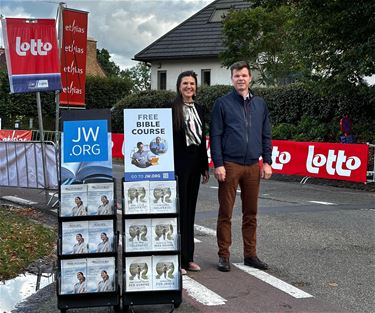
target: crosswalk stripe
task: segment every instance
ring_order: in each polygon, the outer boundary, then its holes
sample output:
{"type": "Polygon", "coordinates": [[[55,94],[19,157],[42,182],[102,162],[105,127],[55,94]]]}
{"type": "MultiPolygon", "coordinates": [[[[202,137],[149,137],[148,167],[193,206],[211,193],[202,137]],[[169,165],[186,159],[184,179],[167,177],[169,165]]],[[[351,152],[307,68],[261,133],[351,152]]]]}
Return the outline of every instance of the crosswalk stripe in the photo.
{"type": "Polygon", "coordinates": [[[224,305],[227,300],[223,298],[222,297],[211,290],[207,288],[198,282],[189,277],[185,275],[183,277],[183,287],[186,291],[190,297],[203,304],[204,305],[211,306],[224,305]]]}
{"type": "Polygon", "coordinates": [[[216,231],[209,228],[206,228],[206,227],[195,224],[194,225],[195,230],[203,233],[207,235],[216,236],[216,231]]]}
{"type": "Polygon", "coordinates": [[[194,243],[200,243],[202,242],[198,239],[194,238],[194,243]]]}
{"type": "Polygon", "coordinates": [[[245,272],[261,280],[282,291],[294,297],[295,298],[309,298],[313,297],[313,296],[287,283],[277,278],[270,275],[263,271],[253,268],[246,266],[242,263],[233,263],[233,265],[245,272]]]}
{"type": "Polygon", "coordinates": [[[313,203],[325,205],[337,205],[337,204],[329,202],[319,201],[309,201],[307,202],[313,203]]]}

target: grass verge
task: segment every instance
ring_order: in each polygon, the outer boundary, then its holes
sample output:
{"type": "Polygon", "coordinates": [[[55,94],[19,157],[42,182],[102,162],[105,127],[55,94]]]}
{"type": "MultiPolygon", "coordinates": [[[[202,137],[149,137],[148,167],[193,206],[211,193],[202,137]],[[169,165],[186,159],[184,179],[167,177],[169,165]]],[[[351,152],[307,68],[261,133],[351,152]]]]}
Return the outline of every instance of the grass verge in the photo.
{"type": "Polygon", "coordinates": [[[24,271],[28,265],[37,259],[51,254],[56,241],[56,232],[52,229],[46,227],[34,220],[39,215],[34,209],[28,208],[17,208],[0,206],[0,281],[13,278],[24,271]]]}

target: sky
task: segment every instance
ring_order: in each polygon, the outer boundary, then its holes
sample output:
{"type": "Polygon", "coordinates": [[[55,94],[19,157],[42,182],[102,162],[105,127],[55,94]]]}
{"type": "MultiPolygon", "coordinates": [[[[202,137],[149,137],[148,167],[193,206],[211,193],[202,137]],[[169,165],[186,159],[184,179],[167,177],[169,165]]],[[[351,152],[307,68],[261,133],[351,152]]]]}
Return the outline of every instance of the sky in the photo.
{"type": "MultiPolygon", "coordinates": [[[[137,64],[137,62],[131,60],[136,54],[163,35],[213,1],[214,0],[102,0],[98,1],[88,0],[65,0],[66,7],[89,12],[88,25],[88,36],[97,40],[97,48],[100,49],[104,48],[108,50],[111,56],[111,60],[115,62],[122,69],[128,68],[137,64]]],[[[4,17],[33,18],[56,18],[59,1],[47,0],[33,0],[27,1],[11,0],[0,0],[0,14],[4,17]]],[[[0,23],[0,46],[4,48],[1,25],[0,23]]]]}

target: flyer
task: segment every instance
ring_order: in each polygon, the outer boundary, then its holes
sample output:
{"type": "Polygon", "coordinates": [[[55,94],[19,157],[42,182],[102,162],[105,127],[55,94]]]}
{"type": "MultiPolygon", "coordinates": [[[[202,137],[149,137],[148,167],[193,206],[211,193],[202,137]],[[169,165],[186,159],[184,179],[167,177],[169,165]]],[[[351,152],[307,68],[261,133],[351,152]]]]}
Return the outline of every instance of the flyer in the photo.
{"type": "Polygon", "coordinates": [[[150,251],[152,246],[152,236],[151,219],[125,219],[125,252],[150,251]]]}
{"type": "Polygon", "coordinates": [[[167,213],[176,213],[176,181],[150,181],[150,214],[167,213]]]}
{"type": "Polygon", "coordinates": [[[115,290],[115,257],[108,257],[106,258],[91,258],[87,259],[87,288],[88,292],[110,292],[115,290]]]}
{"type": "Polygon", "coordinates": [[[62,222],[62,254],[81,254],[88,253],[88,246],[89,248],[88,240],[89,242],[88,235],[88,221],[73,221],[71,222],[62,222]]]}
{"type": "Polygon", "coordinates": [[[88,224],[89,251],[89,253],[95,253],[112,252],[114,247],[114,225],[113,220],[97,220],[93,221],[89,221],[88,224]]]}
{"type": "Polygon", "coordinates": [[[126,261],[125,282],[125,287],[127,292],[135,292],[139,291],[152,290],[152,276],[151,272],[152,266],[152,256],[143,256],[141,257],[127,257],[125,263],[126,261]]]}
{"type": "Polygon", "coordinates": [[[87,215],[87,184],[75,184],[73,185],[61,185],[61,191],[60,212],[60,216],[64,217],[69,216],[83,216],[87,215]]]}
{"type": "Polygon", "coordinates": [[[155,219],[152,219],[152,251],[170,251],[178,249],[178,245],[177,218],[159,218],[155,219]]]}
{"type": "Polygon", "coordinates": [[[114,187],[113,183],[91,183],[87,185],[87,203],[88,215],[110,215],[114,214],[114,187]]]}
{"type": "Polygon", "coordinates": [[[166,255],[160,256],[154,255],[152,258],[152,263],[153,265],[152,270],[153,290],[177,290],[179,287],[179,282],[178,259],[178,255],[166,255]]]}
{"type": "Polygon", "coordinates": [[[124,182],[124,198],[125,214],[147,214],[150,212],[149,203],[149,181],[139,181],[135,182],[124,182]]]}
{"type": "Polygon", "coordinates": [[[70,260],[61,260],[61,277],[60,294],[72,294],[87,293],[87,280],[86,276],[87,268],[87,263],[86,259],[74,259],[70,260]]]}

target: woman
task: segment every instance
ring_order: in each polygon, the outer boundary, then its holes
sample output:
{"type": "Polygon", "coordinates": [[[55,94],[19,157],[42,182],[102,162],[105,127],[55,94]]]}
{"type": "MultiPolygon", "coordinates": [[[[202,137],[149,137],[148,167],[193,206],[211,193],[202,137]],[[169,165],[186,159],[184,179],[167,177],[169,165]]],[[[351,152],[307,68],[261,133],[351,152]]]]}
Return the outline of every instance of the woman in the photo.
{"type": "Polygon", "coordinates": [[[108,215],[112,214],[112,210],[110,202],[107,197],[106,195],[102,195],[101,198],[101,200],[102,204],[98,206],[97,213],[97,215],[108,215]]]}
{"type": "Polygon", "coordinates": [[[108,271],[103,270],[102,272],[101,270],[101,276],[102,280],[98,282],[97,288],[97,292],[101,292],[112,291],[114,290],[111,280],[110,281],[109,276],[107,272],[108,271]]]}
{"type": "Polygon", "coordinates": [[[72,216],[82,216],[87,215],[87,209],[84,205],[83,202],[79,196],[75,197],[75,204],[76,204],[72,209],[72,216]]]}
{"type": "Polygon", "coordinates": [[[74,285],[73,289],[75,294],[80,293],[86,293],[86,279],[83,273],[84,272],[77,272],[77,276],[78,282],[75,284],[74,285]]]}
{"type": "Polygon", "coordinates": [[[110,242],[108,237],[106,233],[102,232],[100,236],[102,241],[97,245],[97,249],[96,252],[111,252],[112,250],[110,242]]]}
{"type": "Polygon", "coordinates": [[[186,71],[181,73],[178,77],[176,85],[177,89],[177,96],[171,105],[173,118],[174,154],[175,172],[178,178],[178,183],[180,210],[181,255],[181,273],[186,275],[186,270],[193,271],[200,271],[200,266],[194,262],[194,223],[197,200],[201,174],[202,176],[202,183],[207,183],[209,179],[208,164],[205,135],[204,107],[194,102],[197,90],[197,75],[192,71],[186,71]]]}

